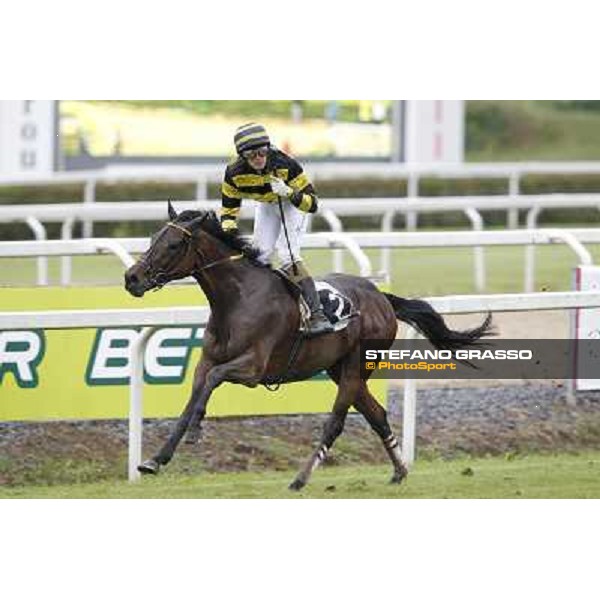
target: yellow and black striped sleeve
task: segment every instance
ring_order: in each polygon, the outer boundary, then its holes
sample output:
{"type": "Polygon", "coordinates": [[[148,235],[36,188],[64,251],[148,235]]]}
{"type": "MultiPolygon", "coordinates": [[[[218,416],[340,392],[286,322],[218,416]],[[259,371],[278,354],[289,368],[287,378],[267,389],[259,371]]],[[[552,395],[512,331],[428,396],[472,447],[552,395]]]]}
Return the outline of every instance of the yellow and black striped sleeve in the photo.
{"type": "Polygon", "coordinates": [[[222,228],[226,231],[237,228],[237,221],[240,211],[242,198],[242,194],[235,185],[232,179],[229,168],[227,170],[221,187],[222,203],[220,218],[222,228]]]}
{"type": "Polygon", "coordinates": [[[309,213],[315,213],[318,208],[317,196],[314,188],[300,164],[296,160],[292,159],[290,165],[287,184],[292,188],[293,192],[289,200],[301,211],[309,213]]]}

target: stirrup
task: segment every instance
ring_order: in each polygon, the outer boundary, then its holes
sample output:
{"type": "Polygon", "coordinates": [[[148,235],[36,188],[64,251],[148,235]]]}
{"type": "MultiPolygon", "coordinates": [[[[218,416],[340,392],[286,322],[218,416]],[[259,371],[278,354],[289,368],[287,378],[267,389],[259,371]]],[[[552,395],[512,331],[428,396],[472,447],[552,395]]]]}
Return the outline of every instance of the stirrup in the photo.
{"type": "Polygon", "coordinates": [[[334,332],[334,328],[321,310],[321,311],[312,314],[307,323],[307,327],[304,332],[305,337],[314,337],[322,334],[334,332]]]}

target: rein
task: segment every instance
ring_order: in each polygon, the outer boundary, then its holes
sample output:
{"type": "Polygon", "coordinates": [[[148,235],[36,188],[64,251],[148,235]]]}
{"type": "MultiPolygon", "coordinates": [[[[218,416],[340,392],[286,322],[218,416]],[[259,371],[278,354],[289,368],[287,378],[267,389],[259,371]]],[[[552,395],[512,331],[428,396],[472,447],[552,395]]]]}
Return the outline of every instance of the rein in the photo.
{"type": "MultiPolygon", "coordinates": [[[[243,253],[236,255],[231,255],[221,259],[216,260],[197,269],[196,272],[200,272],[219,265],[220,264],[233,261],[238,260],[244,257],[243,253]]],[[[166,225],[174,228],[179,230],[185,234],[189,239],[191,241],[193,237],[192,233],[187,229],[177,224],[169,221],[166,225]]],[[[197,254],[204,260],[204,255],[196,248],[194,248],[197,254]]]]}
{"type": "MultiPolygon", "coordinates": [[[[238,255],[233,255],[220,259],[202,267],[197,271],[203,271],[221,264],[238,260],[244,257],[243,253],[238,255]]],[[[198,252],[197,250],[198,254],[201,254],[198,252]]]]}
{"type": "Polygon", "coordinates": [[[286,240],[291,263],[292,265],[293,274],[297,277],[299,273],[295,258],[294,257],[292,251],[288,233],[281,197],[278,197],[278,201],[280,216],[282,223],[286,240]]]}

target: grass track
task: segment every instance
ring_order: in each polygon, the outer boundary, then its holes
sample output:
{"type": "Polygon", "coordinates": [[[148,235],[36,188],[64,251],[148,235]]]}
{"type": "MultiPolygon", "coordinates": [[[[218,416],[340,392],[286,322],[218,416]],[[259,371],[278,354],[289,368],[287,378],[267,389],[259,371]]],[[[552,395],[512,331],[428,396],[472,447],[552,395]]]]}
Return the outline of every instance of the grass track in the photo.
{"type": "Polygon", "coordinates": [[[438,460],[417,462],[407,481],[400,486],[390,486],[387,481],[391,473],[390,467],[325,467],[315,473],[309,486],[299,493],[287,491],[287,485],[293,477],[293,472],[279,472],[216,474],[190,477],[171,475],[167,472],[155,478],[144,478],[138,485],[120,481],[62,486],[31,486],[0,489],[0,498],[153,498],[262,499],[266,498],[289,499],[306,498],[317,499],[330,498],[334,499],[383,498],[395,499],[472,498],[600,498],[600,451],[578,454],[531,455],[509,459],[498,457],[446,461],[438,460]]]}

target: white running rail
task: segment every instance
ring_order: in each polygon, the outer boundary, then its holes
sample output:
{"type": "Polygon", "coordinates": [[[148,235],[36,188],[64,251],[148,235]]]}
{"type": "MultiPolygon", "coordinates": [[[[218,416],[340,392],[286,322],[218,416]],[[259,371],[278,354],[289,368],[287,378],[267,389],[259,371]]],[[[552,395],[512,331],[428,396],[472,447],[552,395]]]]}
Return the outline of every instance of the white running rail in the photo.
{"type": "MultiPolygon", "coordinates": [[[[343,226],[340,217],[367,215],[381,215],[381,229],[383,233],[392,231],[394,217],[399,213],[404,214],[407,230],[415,230],[418,213],[463,212],[476,232],[482,230],[485,223],[479,211],[505,209],[518,214],[519,210],[527,210],[526,225],[528,229],[536,229],[539,215],[543,210],[561,208],[600,208],[600,194],[581,193],[577,194],[519,195],[515,193],[507,196],[438,197],[430,198],[411,196],[407,198],[365,198],[323,199],[321,205],[320,216],[333,232],[343,232],[343,226]]],[[[74,225],[78,220],[88,224],[95,222],[136,221],[162,221],[167,218],[165,201],[140,201],[136,202],[97,202],[41,205],[16,205],[0,206],[0,223],[25,221],[33,231],[36,239],[45,239],[46,232],[42,222],[53,223],[62,223],[61,234],[62,239],[70,239],[74,225]]],[[[220,210],[220,201],[199,200],[175,202],[177,210],[220,210]]],[[[476,291],[482,292],[485,288],[483,248],[474,247],[476,291]]],[[[390,247],[383,247],[381,251],[381,262],[380,273],[384,276],[390,272],[390,247]]],[[[343,271],[343,252],[338,249],[333,252],[333,270],[343,271]]],[[[534,268],[534,249],[529,245],[526,249],[526,271],[531,272],[534,268]]],[[[250,219],[253,215],[253,206],[247,203],[242,206],[241,218],[250,219]]],[[[40,257],[38,267],[38,281],[42,281],[47,274],[44,259],[40,257]]],[[[67,278],[70,269],[70,258],[64,257],[63,262],[63,280],[67,278]]],[[[85,227],[84,237],[91,237],[91,227],[85,227]]]]}
{"type": "MultiPolygon", "coordinates": [[[[471,247],[482,250],[484,246],[511,245],[543,245],[563,243],[569,246],[576,256],[579,264],[593,264],[592,257],[582,243],[600,243],[600,229],[587,228],[583,229],[546,229],[495,231],[408,232],[355,232],[351,233],[325,232],[306,234],[303,239],[303,247],[317,249],[329,248],[334,250],[347,249],[356,262],[362,276],[369,277],[373,275],[372,264],[363,249],[371,248],[464,247],[471,247]]],[[[132,264],[131,254],[144,252],[149,244],[148,238],[87,238],[79,240],[21,241],[0,242],[0,258],[90,255],[109,253],[117,255],[126,268],[132,264]]],[[[485,286],[486,275],[484,260],[476,260],[474,264],[475,287],[480,292],[485,286]]],[[[534,264],[532,259],[526,261],[524,291],[531,292],[534,286],[534,264]]],[[[70,263],[63,262],[61,274],[61,284],[68,285],[70,281],[70,263]]],[[[38,264],[38,283],[48,282],[47,268],[40,272],[38,264]]]]}

